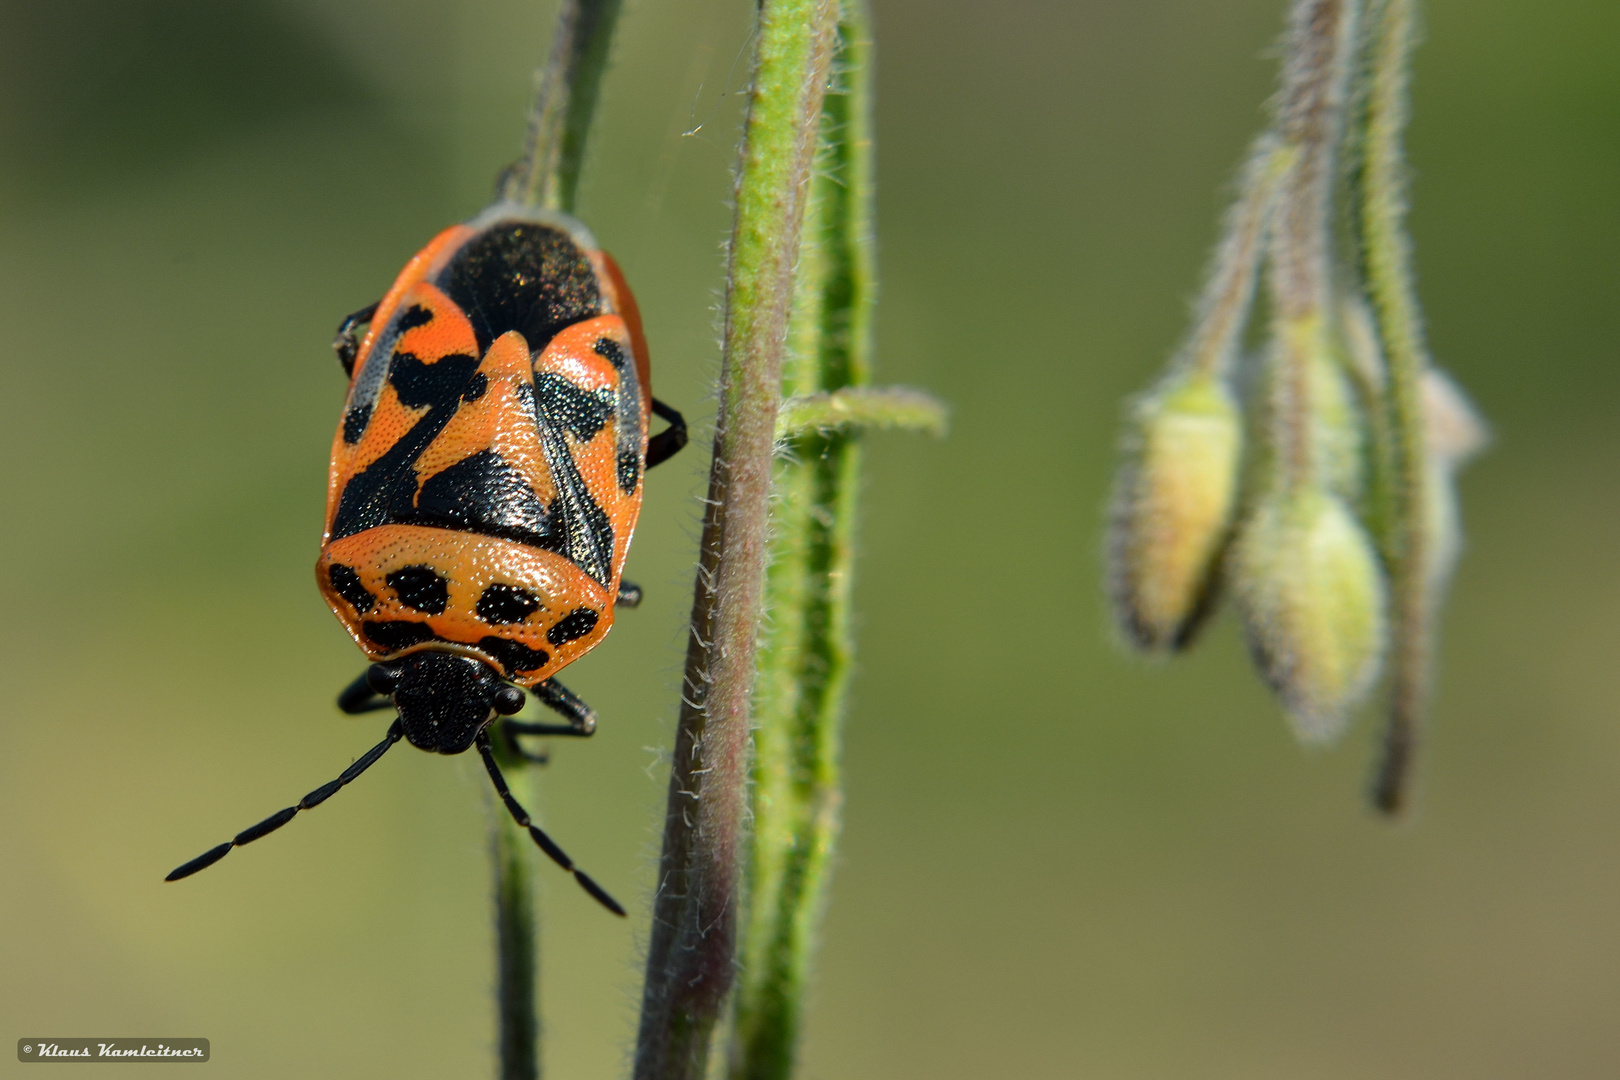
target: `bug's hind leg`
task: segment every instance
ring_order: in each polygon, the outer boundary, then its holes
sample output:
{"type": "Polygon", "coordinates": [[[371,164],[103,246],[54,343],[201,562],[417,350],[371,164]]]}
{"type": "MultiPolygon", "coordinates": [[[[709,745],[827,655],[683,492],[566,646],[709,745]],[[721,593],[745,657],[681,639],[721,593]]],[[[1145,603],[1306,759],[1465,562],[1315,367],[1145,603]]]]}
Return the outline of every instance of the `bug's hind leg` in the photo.
{"type": "Polygon", "coordinates": [[[354,364],[359,350],[360,343],[355,331],[359,326],[370,323],[380,305],[379,301],[349,315],[340,324],[333,340],[332,345],[346,374],[352,377],[354,364]]]}
{"type": "Polygon", "coordinates": [[[653,397],[651,405],[652,411],[670,425],[667,429],[648,440],[644,467],[650,469],[666,461],[686,445],[688,441],[688,432],[684,418],[680,412],[653,397]]]}
{"type": "Polygon", "coordinates": [[[337,704],[340,710],[347,714],[356,715],[393,708],[391,699],[377,693],[368,682],[369,668],[344,689],[337,698],[337,704]]]}

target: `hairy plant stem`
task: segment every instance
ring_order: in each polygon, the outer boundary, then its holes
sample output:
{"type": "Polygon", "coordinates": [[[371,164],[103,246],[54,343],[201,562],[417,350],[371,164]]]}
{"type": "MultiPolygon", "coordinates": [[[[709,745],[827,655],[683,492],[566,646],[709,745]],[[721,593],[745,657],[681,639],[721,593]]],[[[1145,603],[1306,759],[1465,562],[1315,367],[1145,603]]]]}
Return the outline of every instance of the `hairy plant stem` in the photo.
{"type": "Polygon", "coordinates": [[[1257,140],[1243,169],[1237,198],[1227,214],[1222,238],[1215,251],[1197,308],[1193,330],[1177,361],[1177,368],[1188,368],[1201,375],[1225,377],[1230,373],[1251,307],[1270,217],[1279,185],[1287,177],[1298,154],[1297,146],[1282,143],[1269,131],[1257,140]]]}
{"type": "MultiPolygon", "coordinates": [[[[536,96],[531,109],[524,156],[508,170],[499,187],[504,200],[572,212],[585,148],[621,0],[562,0],[549,59],[536,73],[536,96]]],[[[537,1007],[539,956],[532,839],[496,801],[491,843],[494,880],[497,976],[497,1035],[500,1080],[538,1080],[541,1073],[540,1026],[537,1007]]],[[[535,806],[532,764],[508,750],[503,739],[495,739],[496,755],[518,800],[533,811],[535,806]]]]}
{"type": "MultiPolygon", "coordinates": [[[[494,882],[497,967],[497,1039],[500,1080],[536,1080],[540,1075],[540,1027],[537,1009],[538,965],[538,932],[534,888],[533,844],[525,830],[518,828],[500,802],[491,801],[491,812],[494,816],[491,841],[494,882]]],[[[516,797],[531,809],[535,805],[529,764],[507,751],[504,739],[495,739],[496,755],[516,797]]]]}
{"type": "Polygon", "coordinates": [[[942,424],[942,411],[926,394],[870,390],[871,321],[876,286],[872,238],[871,41],[865,0],[845,0],[838,30],[838,79],[826,98],[783,375],[787,400],[776,427],[784,452],[776,463],[766,604],[771,617],[763,632],[755,694],[751,840],[739,983],[733,1006],[727,1070],[732,1080],[784,1080],[793,1075],[818,924],[828,890],[840,812],[839,731],[852,657],[849,610],[854,558],[853,541],[860,460],[856,429],[875,423],[942,424]]]}
{"type": "Polygon", "coordinates": [[[548,62],[536,72],[536,95],[530,118],[524,156],[507,172],[500,187],[504,200],[572,212],[587,139],[609,54],[613,33],[623,0],[562,0],[548,62]]]}
{"type": "Polygon", "coordinates": [[[807,393],[785,398],[779,412],[777,430],[778,439],[788,443],[799,437],[817,433],[827,434],[877,430],[895,430],[943,436],[948,428],[948,412],[939,401],[925,392],[901,387],[880,388],[847,386],[835,390],[807,393]]]}
{"type": "Polygon", "coordinates": [[[756,641],[762,613],[771,478],[783,359],[804,215],[838,18],[836,0],[763,0],[760,6],[754,70],[735,192],[735,220],[730,245],[717,421],[653,918],[634,1071],[635,1080],[699,1080],[706,1070],[712,1033],[733,982],[756,641]]]}
{"type": "Polygon", "coordinates": [[[1432,593],[1428,571],[1429,541],[1425,531],[1432,478],[1423,412],[1422,380],[1429,363],[1413,280],[1409,242],[1405,231],[1406,177],[1401,140],[1407,117],[1408,72],[1414,32],[1413,0],[1372,0],[1368,31],[1356,213],[1362,268],[1387,366],[1388,453],[1393,465],[1385,548],[1391,579],[1393,635],[1390,712],[1381,763],[1371,792],[1375,806],[1385,814],[1397,816],[1407,807],[1412,763],[1428,693],[1432,612],[1438,599],[1432,593]]]}
{"type": "Polygon", "coordinates": [[[1336,143],[1341,136],[1358,0],[1295,0],[1290,15],[1276,123],[1278,139],[1294,154],[1278,196],[1271,236],[1271,297],[1276,330],[1271,361],[1271,405],[1279,470],[1284,487],[1295,491],[1321,480],[1314,432],[1311,369],[1313,360],[1324,353],[1333,296],[1331,212],[1336,143]]]}

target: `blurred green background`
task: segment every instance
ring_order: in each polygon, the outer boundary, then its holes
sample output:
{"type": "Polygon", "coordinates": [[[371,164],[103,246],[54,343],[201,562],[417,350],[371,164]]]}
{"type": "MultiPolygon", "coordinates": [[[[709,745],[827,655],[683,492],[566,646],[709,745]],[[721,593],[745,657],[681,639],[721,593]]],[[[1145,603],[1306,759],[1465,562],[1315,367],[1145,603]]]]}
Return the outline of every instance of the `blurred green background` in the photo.
{"type": "MultiPolygon", "coordinates": [[[[1455,582],[1418,820],[1391,831],[1363,808],[1374,717],[1331,753],[1300,752],[1249,667],[1229,616],[1188,661],[1165,667],[1132,660],[1113,641],[1098,580],[1102,515],[1123,396],[1148,384],[1179,337],[1229,179],[1269,94],[1283,0],[879,0],[880,379],[929,387],[955,405],[949,440],[872,439],[859,590],[861,655],[847,735],[847,824],[808,1035],[806,1076],[826,1078],[1536,1078],[1620,1076],[1620,578],[1614,563],[1620,472],[1620,6],[1595,0],[1430,0],[1415,89],[1413,225],[1433,347],[1491,418],[1498,442],[1463,480],[1470,546],[1455,582]]],[[[339,316],[375,298],[428,236],[479,209],[521,140],[531,67],[548,46],[552,5],[500,0],[0,0],[1,561],[6,602],[0,628],[0,1010],[8,1035],[208,1036],[214,1076],[485,1076],[493,1073],[486,785],[476,762],[399,750],[317,814],[184,885],[163,885],[165,871],[329,778],[379,737],[384,720],[340,718],[331,699],[363,663],[313,588],[327,454],[344,383],[326,343],[339,316]]],[[[557,746],[543,781],[546,824],[634,912],[628,924],[604,916],[560,872],[542,867],[547,1069],[562,1079],[622,1076],[633,1030],[705,455],[704,440],[653,477],[630,569],[650,599],[566,679],[604,716],[596,739],[557,746]]],[[[583,188],[583,216],[626,268],[647,319],[660,395],[700,419],[712,415],[715,309],[751,7],[747,0],[634,0],[626,14],[583,188]]]]}

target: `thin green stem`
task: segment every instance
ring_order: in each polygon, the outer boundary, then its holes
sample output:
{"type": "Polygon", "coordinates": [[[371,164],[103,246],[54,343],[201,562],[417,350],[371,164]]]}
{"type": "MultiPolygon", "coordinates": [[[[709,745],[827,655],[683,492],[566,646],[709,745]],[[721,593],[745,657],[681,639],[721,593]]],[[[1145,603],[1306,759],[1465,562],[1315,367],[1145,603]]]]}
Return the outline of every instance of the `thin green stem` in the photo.
{"type": "MultiPolygon", "coordinates": [[[[621,2],[617,0],[562,0],[549,59],[536,73],[536,96],[531,110],[524,156],[508,170],[500,185],[501,199],[572,212],[586,143],[621,2]]],[[[501,1080],[538,1080],[541,1073],[540,1026],[537,1007],[539,946],[533,878],[532,841],[496,803],[491,841],[494,877],[497,977],[497,1037],[501,1080]]],[[[520,800],[532,808],[536,802],[523,794],[530,786],[531,764],[506,752],[501,740],[496,740],[498,759],[520,800]]]]}
{"type": "Polygon", "coordinates": [[[1236,199],[1227,214],[1223,236],[1216,248],[1197,309],[1193,328],[1180,362],[1201,375],[1224,377],[1229,374],[1250,311],[1268,224],[1277,190],[1298,155],[1296,146],[1281,143],[1270,131],[1258,139],[1244,167],[1236,199]]]}
{"type": "Polygon", "coordinates": [[[943,426],[943,409],[916,391],[870,390],[870,329],[876,291],[872,235],[871,40],[864,0],[846,0],[838,30],[838,80],[826,100],[789,338],[793,347],[784,371],[784,389],[790,393],[776,427],[788,450],[776,466],[766,598],[770,619],[764,630],[754,699],[755,723],[751,799],[753,825],[741,969],[727,1057],[730,1080],[785,1080],[794,1072],[818,927],[827,896],[840,809],[839,734],[853,651],[849,616],[860,456],[856,429],[875,424],[943,426]]]}
{"type": "Polygon", "coordinates": [[[1284,486],[1296,490],[1320,480],[1314,423],[1312,362],[1325,351],[1327,326],[1332,306],[1331,209],[1336,145],[1341,134],[1358,0],[1294,0],[1286,41],[1282,83],[1277,103],[1276,131],[1282,145],[1296,154],[1280,187],[1271,234],[1271,296],[1275,328],[1270,382],[1273,443],[1284,486]]]}
{"type": "Polygon", "coordinates": [[[613,32],[623,0],[562,0],[550,55],[545,66],[536,72],[536,96],[531,112],[524,156],[508,171],[500,187],[503,199],[569,212],[573,210],[588,135],[608,59],[613,32]]]}
{"type": "MultiPolygon", "coordinates": [[[[491,839],[496,907],[497,987],[497,1035],[500,1080],[538,1080],[541,1070],[539,1051],[540,1028],[537,1010],[538,963],[538,931],[533,880],[533,845],[527,833],[516,825],[498,802],[492,802],[491,811],[496,817],[491,839]]],[[[504,740],[496,740],[496,753],[503,770],[519,799],[533,806],[524,789],[529,788],[527,763],[505,751],[504,740]]]]}
{"type": "Polygon", "coordinates": [[[1431,595],[1427,562],[1430,554],[1425,525],[1432,478],[1424,423],[1422,383],[1428,362],[1420,310],[1415,296],[1409,241],[1405,230],[1406,178],[1401,136],[1407,120],[1408,76],[1414,29],[1413,0],[1374,0],[1368,36],[1368,57],[1359,178],[1359,236],[1362,264],[1387,364],[1392,492],[1385,549],[1390,569],[1394,639],[1392,654],[1391,707],[1382,760],[1372,794],[1377,809],[1394,817],[1408,804],[1411,768],[1428,693],[1432,612],[1437,598],[1431,595]]]}
{"type": "Polygon", "coordinates": [[[735,220],[730,247],[717,423],[654,910],[634,1074],[637,1080],[698,1080],[705,1074],[714,1026],[722,1013],[734,976],[756,639],[762,619],[769,501],[783,360],[803,221],[837,23],[836,0],[763,0],[760,7],[754,73],[735,192],[735,220]]]}
{"type": "Polygon", "coordinates": [[[790,441],[804,435],[841,433],[852,434],[872,430],[897,430],[943,436],[948,428],[948,411],[938,399],[922,391],[901,387],[843,387],[838,389],[797,395],[784,400],[778,416],[778,440],[790,441]]]}

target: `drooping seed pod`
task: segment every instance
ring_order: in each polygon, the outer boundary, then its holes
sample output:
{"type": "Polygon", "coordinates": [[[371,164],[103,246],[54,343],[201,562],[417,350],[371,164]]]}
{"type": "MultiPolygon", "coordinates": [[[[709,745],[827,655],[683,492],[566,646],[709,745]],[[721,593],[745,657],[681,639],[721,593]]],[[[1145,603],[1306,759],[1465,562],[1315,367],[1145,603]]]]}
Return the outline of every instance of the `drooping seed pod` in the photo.
{"type": "Polygon", "coordinates": [[[1291,489],[1279,487],[1260,500],[1241,527],[1228,560],[1230,580],[1242,613],[1251,649],[1265,678],[1280,697],[1298,738],[1306,744],[1329,744],[1345,730],[1350,710],[1364,697],[1376,679],[1386,644],[1386,589],[1383,572],[1369,536],[1342,499],[1313,485],[1291,489]]]}
{"type": "Polygon", "coordinates": [[[1133,404],[1123,463],[1116,483],[1109,540],[1110,585],[1119,624],[1129,640],[1144,650],[1179,649],[1188,644],[1209,609],[1219,556],[1229,535],[1236,504],[1244,427],[1237,401],[1221,377],[1197,371],[1176,371],[1133,404]]]}

